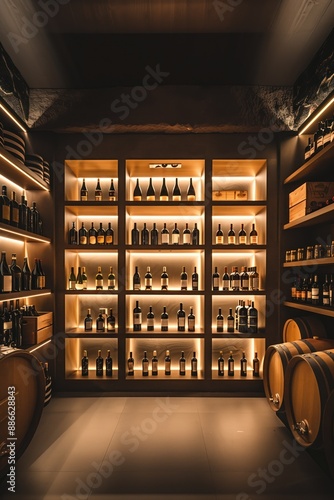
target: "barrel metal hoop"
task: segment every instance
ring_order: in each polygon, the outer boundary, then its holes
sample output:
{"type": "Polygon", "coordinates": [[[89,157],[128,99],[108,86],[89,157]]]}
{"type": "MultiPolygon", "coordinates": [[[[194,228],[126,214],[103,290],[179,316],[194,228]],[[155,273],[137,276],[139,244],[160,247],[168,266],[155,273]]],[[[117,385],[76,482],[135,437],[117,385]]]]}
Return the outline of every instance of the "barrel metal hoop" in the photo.
{"type": "Polygon", "coordinates": [[[329,385],[330,380],[334,378],[328,366],[322,358],[316,353],[308,357],[311,366],[313,370],[316,375],[318,381],[320,381],[320,376],[324,384],[318,384],[319,392],[320,392],[321,400],[325,403],[331,391],[331,387],[329,385]],[[327,389],[326,391],[325,386],[327,389]]]}
{"type": "Polygon", "coordinates": [[[310,342],[306,339],[303,339],[304,344],[308,346],[311,352],[313,352],[317,351],[318,348],[316,347],[310,342]]]}

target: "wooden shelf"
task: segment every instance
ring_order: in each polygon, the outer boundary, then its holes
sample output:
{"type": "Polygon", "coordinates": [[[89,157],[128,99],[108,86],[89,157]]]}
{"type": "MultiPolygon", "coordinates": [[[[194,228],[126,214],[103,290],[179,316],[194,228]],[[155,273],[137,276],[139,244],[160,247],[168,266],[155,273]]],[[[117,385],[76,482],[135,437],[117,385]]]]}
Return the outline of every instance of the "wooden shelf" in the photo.
{"type": "Polygon", "coordinates": [[[326,169],[333,166],[334,156],[334,141],[328,145],[313,157],[307,161],[284,180],[284,184],[290,183],[303,180],[319,180],[319,176],[322,176],[326,169]]]}
{"type": "Polygon", "coordinates": [[[85,290],[65,290],[64,294],[69,295],[113,295],[111,294],[118,295],[118,293],[119,293],[117,289],[113,290],[109,290],[105,289],[101,290],[92,289],[89,289],[85,290]]]}
{"type": "Polygon", "coordinates": [[[236,380],[240,381],[241,380],[247,382],[252,382],[261,381],[263,380],[262,376],[258,377],[254,377],[251,369],[247,371],[249,372],[247,376],[241,376],[238,369],[238,371],[235,370],[235,372],[234,376],[228,376],[227,373],[227,366],[224,371],[225,371],[224,376],[220,376],[219,377],[217,373],[212,373],[212,379],[214,380],[218,380],[223,382],[225,380],[231,381],[236,380]]]}
{"type": "Polygon", "coordinates": [[[167,245],[126,245],[125,248],[127,251],[146,252],[151,252],[155,253],[160,252],[170,252],[177,253],[175,252],[197,251],[205,249],[205,245],[175,245],[169,244],[167,245]]]}
{"type": "Polygon", "coordinates": [[[159,289],[155,289],[151,290],[126,290],[126,295],[145,295],[149,296],[154,295],[178,295],[176,296],[185,295],[203,295],[206,293],[202,290],[197,290],[199,291],[193,290],[167,290],[167,291],[159,289]]]}
{"type": "Polygon", "coordinates": [[[254,334],[252,333],[241,333],[237,332],[233,333],[223,333],[225,332],[219,333],[213,332],[212,334],[212,338],[229,339],[233,338],[234,339],[251,339],[255,338],[260,339],[264,339],[266,338],[265,333],[263,329],[259,328],[259,332],[254,334]]]}
{"type": "Polygon", "coordinates": [[[213,290],[211,291],[212,295],[217,295],[234,296],[241,295],[245,296],[250,295],[264,295],[267,293],[263,290],[251,291],[252,290],[242,291],[231,291],[213,290]]]}
{"type": "Polygon", "coordinates": [[[68,244],[64,246],[64,250],[68,251],[81,252],[92,252],[92,251],[101,253],[102,252],[113,253],[113,252],[117,253],[118,251],[118,245],[94,245],[90,244],[84,245],[68,245],[68,244]]]}
{"type": "Polygon", "coordinates": [[[2,236],[13,239],[23,241],[32,242],[51,243],[51,239],[42,235],[39,235],[7,224],[0,223],[0,236],[2,236]]]}
{"type": "Polygon", "coordinates": [[[334,309],[333,309],[326,307],[314,306],[297,302],[293,302],[285,301],[284,300],[283,305],[300,310],[302,310],[314,313],[325,316],[334,317],[334,309]]]}
{"type": "Polygon", "coordinates": [[[283,263],[283,267],[299,267],[306,266],[323,265],[334,264],[334,257],[323,257],[325,258],[313,259],[308,259],[297,261],[289,262],[285,262],[283,263]]]}
{"type": "MultiPolygon", "coordinates": [[[[29,190],[41,190],[50,191],[50,187],[41,177],[36,174],[9,152],[7,150],[0,146],[0,164],[6,167],[11,166],[10,175],[9,179],[14,182],[20,186],[24,189],[29,190]]],[[[6,176],[2,171],[1,175],[4,175],[5,178],[6,176]]]]}
{"type": "Polygon", "coordinates": [[[240,252],[251,251],[262,250],[266,250],[267,246],[262,244],[258,245],[254,245],[248,244],[240,245],[238,244],[234,245],[222,244],[224,245],[213,244],[212,247],[213,252],[221,252],[219,251],[228,252],[240,252]]]}
{"type": "Polygon", "coordinates": [[[167,380],[165,381],[172,380],[176,380],[180,381],[185,380],[189,381],[190,380],[204,380],[204,375],[202,370],[199,371],[197,376],[191,376],[190,369],[186,370],[186,375],[180,377],[178,370],[171,370],[171,375],[165,375],[163,366],[158,372],[158,376],[151,376],[151,369],[149,369],[149,376],[143,376],[141,370],[134,370],[134,376],[130,376],[126,375],[126,381],[130,380],[139,381],[137,380],[146,381],[151,381],[160,380],[158,381],[167,380]]]}
{"type": "Polygon", "coordinates": [[[94,369],[89,369],[89,375],[87,376],[82,376],[81,371],[79,370],[74,372],[69,375],[66,376],[66,379],[69,380],[85,381],[90,380],[99,381],[103,381],[103,383],[116,381],[118,378],[118,368],[117,370],[116,368],[112,370],[113,375],[107,377],[104,372],[103,376],[97,376],[96,373],[94,369]]]}
{"type": "Polygon", "coordinates": [[[131,329],[126,329],[125,337],[128,338],[151,338],[149,339],[158,338],[156,339],[169,338],[185,339],[194,338],[204,338],[204,330],[200,328],[200,331],[192,332],[179,332],[175,330],[171,331],[165,332],[158,331],[157,327],[156,330],[152,332],[144,330],[140,331],[141,332],[136,332],[131,329]]]}
{"type": "Polygon", "coordinates": [[[96,330],[91,332],[85,332],[84,333],[83,328],[74,328],[66,331],[65,334],[67,338],[117,338],[118,336],[118,330],[117,328],[115,332],[97,332],[96,330]]]}
{"type": "Polygon", "coordinates": [[[283,228],[285,230],[293,228],[298,228],[310,226],[327,222],[332,222],[334,218],[334,204],[331,204],[320,209],[295,220],[284,225],[283,228]]]}
{"type": "Polygon", "coordinates": [[[36,297],[52,293],[52,289],[43,289],[41,290],[35,290],[25,291],[15,292],[11,292],[0,294],[0,301],[8,301],[12,300],[25,298],[36,297]]]}

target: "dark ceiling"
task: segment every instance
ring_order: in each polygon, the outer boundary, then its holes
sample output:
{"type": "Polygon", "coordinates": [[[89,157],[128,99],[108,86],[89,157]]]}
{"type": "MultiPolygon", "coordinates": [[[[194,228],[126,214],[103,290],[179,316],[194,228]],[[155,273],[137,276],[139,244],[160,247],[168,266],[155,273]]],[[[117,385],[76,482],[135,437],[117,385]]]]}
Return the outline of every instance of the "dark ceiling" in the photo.
{"type": "Polygon", "coordinates": [[[106,88],[116,86],[133,86],[141,82],[148,66],[169,73],[162,84],[171,85],[258,85],[292,86],[332,30],[334,18],[334,0],[103,0],[0,0],[0,22],[1,42],[31,89],[61,89],[106,88]]]}

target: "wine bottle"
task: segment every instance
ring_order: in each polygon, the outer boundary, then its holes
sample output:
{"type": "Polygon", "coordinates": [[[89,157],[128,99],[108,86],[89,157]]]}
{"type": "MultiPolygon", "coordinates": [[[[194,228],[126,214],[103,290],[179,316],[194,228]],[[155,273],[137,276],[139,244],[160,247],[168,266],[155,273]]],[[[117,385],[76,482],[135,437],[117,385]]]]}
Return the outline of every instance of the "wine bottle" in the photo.
{"type": "Polygon", "coordinates": [[[30,214],[31,224],[30,222],[31,230],[32,232],[38,234],[39,232],[39,219],[40,221],[39,211],[38,213],[36,202],[33,202],[32,205],[30,214]]]}
{"type": "Polygon", "coordinates": [[[161,244],[164,245],[168,245],[169,243],[169,230],[167,228],[166,223],[164,223],[163,228],[161,231],[161,244]]]}
{"type": "Polygon", "coordinates": [[[224,364],[223,351],[220,351],[220,354],[218,360],[218,376],[224,376],[224,364]]]}
{"type": "Polygon", "coordinates": [[[243,376],[247,376],[247,360],[245,356],[245,352],[243,352],[242,355],[242,357],[240,361],[240,375],[243,376]]]}
{"type": "Polygon", "coordinates": [[[127,361],[128,373],[127,371],[128,376],[134,376],[134,360],[132,352],[130,352],[129,357],[127,361]]]}
{"type": "Polygon", "coordinates": [[[105,243],[105,231],[101,222],[97,231],[97,235],[96,240],[98,245],[104,245],[105,243]]]}
{"type": "Polygon", "coordinates": [[[196,265],[194,268],[194,272],[192,274],[192,290],[198,291],[199,276],[198,275],[196,265]]]}
{"type": "Polygon", "coordinates": [[[232,273],[230,275],[230,288],[234,291],[239,291],[241,286],[240,277],[237,266],[235,266],[231,269],[233,269],[232,273]]]}
{"type": "Polygon", "coordinates": [[[82,267],[82,278],[83,286],[83,290],[87,290],[88,280],[88,278],[86,272],[86,268],[84,267],[82,267]]]}
{"type": "Polygon", "coordinates": [[[150,270],[150,266],[147,266],[147,270],[144,278],[145,280],[145,290],[152,290],[153,282],[153,280],[152,275],[150,270]]]}
{"type": "Polygon", "coordinates": [[[40,258],[38,261],[39,272],[41,287],[43,289],[47,288],[46,287],[46,276],[42,266],[42,262],[40,258]]]}
{"type": "Polygon", "coordinates": [[[157,376],[158,374],[158,363],[157,352],[155,349],[153,352],[153,356],[151,361],[152,363],[152,376],[157,376]]]}
{"type": "MultiPolygon", "coordinates": [[[[13,347],[20,348],[22,345],[22,319],[23,315],[20,309],[19,303],[19,299],[16,299],[15,308],[13,308],[12,319],[12,335],[13,347]]],[[[1,334],[0,333],[0,338],[1,338],[1,334]]]]}
{"type": "Polygon", "coordinates": [[[192,180],[192,178],[190,178],[190,181],[189,186],[187,192],[187,201],[194,201],[196,200],[196,196],[195,191],[192,180]]]}
{"type": "Polygon", "coordinates": [[[333,307],[334,303],[334,284],[333,275],[331,274],[329,286],[329,306],[332,307],[333,307]]]}
{"type": "Polygon", "coordinates": [[[152,227],[150,235],[151,241],[151,245],[158,245],[158,231],[156,227],[156,223],[153,223],[153,229],[152,227]]]}
{"type": "Polygon", "coordinates": [[[181,191],[178,182],[178,178],[175,179],[175,184],[173,188],[172,195],[172,200],[175,201],[181,201],[181,191]]]}
{"type": "Polygon", "coordinates": [[[320,300],[319,297],[319,288],[318,279],[317,275],[314,275],[312,287],[312,305],[319,305],[320,300]]]}
{"type": "Polygon", "coordinates": [[[181,356],[179,360],[179,375],[181,376],[185,376],[186,374],[186,360],[184,355],[184,351],[182,351],[181,354],[181,356]]]}
{"type": "Polygon", "coordinates": [[[133,310],[133,331],[141,331],[142,319],[142,311],[139,305],[139,301],[136,301],[136,304],[134,309],[133,310]]]}
{"type": "Polygon", "coordinates": [[[89,240],[89,244],[94,245],[96,245],[97,241],[97,231],[94,226],[94,222],[92,222],[91,225],[91,227],[88,232],[89,240]]]}
{"type": "Polygon", "coordinates": [[[109,201],[116,201],[116,192],[113,179],[111,179],[109,190],[108,197],[109,195],[109,201]]]}
{"type": "Polygon", "coordinates": [[[163,266],[163,270],[161,276],[161,290],[168,290],[169,279],[167,271],[165,266],[163,266]]]}
{"type": "Polygon", "coordinates": [[[190,245],[191,243],[191,233],[188,226],[188,223],[186,223],[185,228],[183,231],[183,245],[190,245]]]}
{"type": "Polygon", "coordinates": [[[217,333],[222,333],[224,330],[224,319],[222,314],[222,310],[220,307],[218,310],[218,314],[216,318],[216,323],[217,333]]]}
{"type": "Polygon", "coordinates": [[[166,350],[165,363],[165,375],[171,375],[171,362],[170,351],[168,350],[166,350]]]}
{"type": "Polygon", "coordinates": [[[227,271],[227,267],[225,265],[224,270],[224,272],[222,278],[222,290],[225,291],[229,291],[230,287],[230,277],[227,271]]]}
{"type": "Polygon", "coordinates": [[[110,223],[109,221],[107,230],[105,232],[105,245],[113,245],[114,241],[114,232],[111,226],[111,221],[110,223]]]}
{"type": "Polygon", "coordinates": [[[325,280],[322,285],[322,305],[327,307],[328,305],[329,307],[329,285],[328,276],[329,275],[325,274],[325,280]]]}
{"type": "Polygon", "coordinates": [[[168,331],[168,319],[169,319],[166,306],[164,306],[163,309],[163,311],[161,315],[161,331],[166,332],[168,331]]]}
{"type": "Polygon", "coordinates": [[[31,280],[31,273],[28,262],[28,258],[26,257],[24,257],[24,261],[22,269],[22,281],[21,288],[24,292],[25,291],[31,290],[31,285],[32,287],[31,280]]]}
{"type": "Polygon", "coordinates": [[[0,222],[7,224],[10,224],[10,200],[8,196],[7,195],[7,187],[3,185],[2,188],[2,194],[0,198],[0,211],[1,209],[0,216],[0,222]]]}
{"type": "MultiPolygon", "coordinates": [[[[41,289],[42,285],[42,281],[40,273],[37,259],[34,259],[34,267],[31,274],[31,284],[32,290],[34,290],[41,289]]],[[[74,277],[74,287],[75,285],[75,275],[74,277]]]]}
{"type": "Polygon", "coordinates": [[[146,226],[146,223],[143,224],[143,229],[141,231],[141,245],[149,245],[149,232],[146,226]]]}
{"type": "Polygon", "coordinates": [[[107,331],[110,332],[115,332],[115,317],[113,314],[113,309],[111,308],[109,308],[109,315],[108,315],[106,320],[107,326],[107,331]]]}
{"type": "Polygon", "coordinates": [[[241,245],[243,245],[247,243],[247,235],[245,230],[244,229],[244,225],[242,222],[241,227],[241,228],[238,235],[238,243],[241,245]]]}
{"type": "Polygon", "coordinates": [[[253,376],[258,377],[259,377],[260,373],[259,372],[259,363],[258,354],[259,353],[255,352],[253,362],[253,376]]]}
{"type": "Polygon", "coordinates": [[[100,183],[100,179],[98,177],[95,191],[95,201],[102,201],[102,191],[100,183]]]}
{"type": "Polygon", "coordinates": [[[252,269],[252,272],[250,276],[250,290],[257,291],[260,289],[260,284],[259,275],[257,271],[257,267],[255,265],[252,269]]]}
{"type": "Polygon", "coordinates": [[[235,232],[233,228],[233,224],[230,224],[230,229],[228,233],[228,244],[234,245],[236,243],[236,239],[235,232]]]}
{"type": "Polygon", "coordinates": [[[91,313],[91,309],[89,307],[87,310],[87,314],[84,320],[84,331],[87,332],[92,331],[93,327],[93,322],[91,313]]]}
{"type": "MultiPolygon", "coordinates": [[[[113,367],[111,354],[110,350],[107,350],[107,355],[105,360],[106,376],[112,376],[112,371],[113,367]]],[[[115,201],[113,200],[112,200],[110,201],[115,201]]]]}
{"type": "Polygon", "coordinates": [[[80,201],[88,201],[88,190],[86,186],[85,179],[84,177],[82,184],[80,192],[80,201]]]}
{"type": "Polygon", "coordinates": [[[102,267],[98,266],[97,273],[95,277],[95,286],[96,290],[103,290],[103,277],[102,273],[101,268],[102,267]]]}
{"type": "Polygon", "coordinates": [[[131,232],[131,244],[134,245],[139,245],[139,231],[137,227],[137,223],[135,221],[134,226],[131,232]]]}
{"type": "Polygon", "coordinates": [[[308,143],[306,147],[305,146],[304,155],[304,161],[306,161],[310,158],[312,141],[311,137],[308,138],[308,143]]]}
{"type": "MultiPolygon", "coordinates": [[[[24,230],[28,230],[28,209],[24,194],[22,194],[21,197],[21,202],[19,205],[19,227],[24,230]]],[[[0,203],[0,211],[1,209],[1,201],[0,203]]],[[[0,215],[0,221],[1,219],[1,213],[0,215]]]]}
{"type": "Polygon", "coordinates": [[[216,266],[214,269],[214,272],[212,276],[213,284],[213,290],[219,290],[220,273],[219,275],[218,270],[218,269],[216,266]]]}
{"type": "Polygon", "coordinates": [[[109,269],[108,280],[108,290],[114,290],[116,286],[116,280],[115,275],[113,271],[113,267],[111,265],[109,269]]]}
{"type": "Polygon", "coordinates": [[[196,376],[198,375],[197,364],[196,352],[193,352],[193,355],[191,359],[191,376],[196,376]]]}
{"type": "Polygon", "coordinates": [[[254,301],[251,301],[251,306],[248,310],[248,332],[254,334],[258,333],[258,312],[256,308],[254,306],[254,301]]]}
{"type": "Polygon", "coordinates": [[[177,312],[177,330],[180,332],[184,332],[185,330],[185,312],[183,309],[183,305],[184,304],[180,303],[180,307],[178,311],[177,312]]]}
{"type": "Polygon", "coordinates": [[[19,227],[19,205],[16,199],[16,195],[15,191],[12,191],[12,198],[10,202],[10,224],[15,227],[19,227]]]}
{"type": "Polygon", "coordinates": [[[133,200],[136,201],[141,201],[142,199],[142,191],[140,187],[139,181],[138,177],[136,183],[135,188],[133,194],[133,200]]]}
{"type": "Polygon", "coordinates": [[[96,332],[104,333],[105,331],[105,319],[103,315],[101,308],[98,315],[98,316],[96,320],[96,332]]]}
{"type": "Polygon", "coordinates": [[[221,224],[218,224],[218,226],[215,237],[215,241],[216,245],[219,245],[224,243],[224,234],[221,228],[221,224]]]}
{"type": "Polygon", "coordinates": [[[242,272],[240,276],[240,285],[241,290],[246,291],[250,290],[249,289],[249,275],[247,272],[247,267],[245,266],[242,267],[242,272]]]}
{"type": "Polygon", "coordinates": [[[227,317],[227,332],[230,333],[234,333],[234,318],[232,314],[232,308],[229,308],[229,315],[227,317]]]}
{"type": "Polygon", "coordinates": [[[75,289],[78,290],[83,290],[83,281],[82,277],[81,268],[82,267],[78,266],[78,272],[76,278],[75,289]]]}
{"type": "Polygon", "coordinates": [[[172,232],[172,244],[174,245],[178,245],[180,240],[180,232],[177,226],[177,223],[175,223],[174,228],[172,232]]]}
{"type": "Polygon", "coordinates": [[[188,280],[188,276],[184,265],[182,268],[182,271],[180,277],[181,290],[187,290],[188,280]]]}
{"type": "Polygon", "coordinates": [[[81,362],[82,376],[88,376],[89,372],[89,361],[88,357],[87,350],[84,350],[83,353],[82,361],[81,362]]]}
{"type": "Polygon", "coordinates": [[[195,317],[193,313],[193,307],[190,307],[190,312],[188,316],[188,332],[195,332],[195,317]]]}
{"type": "Polygon", "coordinates": [[[142,361],[142,375],[144,376],[148,376],[149,372],[149,361],[147,357],[147,351],[144,351],[144,355],[142,361]]]}
{"type": "Polygon", "coordinates": [[[78,236],[77,231],[75,226],[75,222],[72,222],[72,226],[69,231],[68,240],[69,245],[77,245],[78,243],[78,236]]]}
{"type": "Polygon", "coordinates": [[[194,226],[194,228],[192,232],[192,245],[200,245],[200,232],[197,226],[197,223],[195,223],[194,226]]]}
{"type": "Polygon", "coordinates": [[[162,185],[159,198],[161,202],[162,201],[168,201],[169,199],[169,195],[168,190],[166,185],[166,181],[165,178],[163,178],[162,185]]]}
{"type": "Polygon", "coordinates": [[[147,314],[147,331],[154,331],[154,315],[152,306],[149,306],[149,311],[147,314]]]}
{"type": "Polygon", "coordinates": [[[155,201],[155,192],[152,181],[152,178],[150,178],[149,181],[149,185],[146,193],[146,197],[147,201],[155,201]]]}
{"type": "Polygon", "coordinates": [[[82,222],[82,225],[79,231],[79,244],[82,245],[86,245],[88,242],[88,233],[84,225],[84,222],[82,222]]]}
{"type": "Polygon", "coordinates": [[[228,359],[228,376],[234,376],[234,360],[232,351],[230,351],[230,355],[228,359]]]}
{"type": "Polygon", "coordinates": [[[10,267],[10,270],[12,278],[12,284],[11,291],[13,292],[17,292],[21,291],[21,287],[22,273],[21,269],[17,264],[17,260],[16,253],[12,253],[12,259],[10,267]]]}
{"type": "Polygon", "coordinates": [[[247,310],[245,306],[245,301],[242,301],[242,304],[238,312],[238,329],[239,333],[246,333],[248,332],[247,321],[247,310]]]}
{"type": "Polygon", "coordinates": [[[252,227],[252,229],[249,235],[249,243],[253,245],[258,244],[258,234],[256,228],[255,230],[255,225],[253,222],[252,227]]]}
{"type": "Polygon", "coordinates": [[[135,272],[133,276],[133,290],[140,290],[141,288],[141,278],[138,270],[138,266],[135,266],[135,272]]]}
{"type": "Polygon", "coordinates": [[[96,359],[96,376],[103,376],[103,359],[101,355],[101,350],[98,350],[98,355],[96,359]]]}
{"type": "MultiPolygon", "coordinates": [[[[76,277],[74,271],[74,267],[72,266],[70,271],[69,278],[69,283],[68,290],[75,290],[76,288],[76,277]]],[[[36,277],[36,283],[37,281],[37,269],[36,258],[35,260],[35,267],[33,271],[33,278],[35,275],[36,277]],[[34,272],[35,268],[36,270],[36,272],[34,272]]]]}

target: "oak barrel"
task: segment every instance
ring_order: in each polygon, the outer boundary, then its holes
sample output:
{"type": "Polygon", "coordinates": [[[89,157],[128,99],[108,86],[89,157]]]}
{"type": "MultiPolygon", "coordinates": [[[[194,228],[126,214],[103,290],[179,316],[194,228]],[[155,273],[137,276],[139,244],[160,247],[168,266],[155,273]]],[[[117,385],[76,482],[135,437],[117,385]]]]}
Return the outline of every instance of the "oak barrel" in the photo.
{"type": "Polygon", "coordinates": [[[1,375],[0,394],[0,477],[5,476],[9,470],[9,461],[14,460],[14,465],[26,449],[32,438],[36,430],[41,417],[44,405],[45,391],[45,378],[43,368],[37,358],[33,355],[23,350],[15,349],[10,349],[0,352],[0,371],[1,375]],[[10,438],[16,437],[15,441],[10,438]]]}
{"type": "Polygon", "coordinates": [[[333,389],[326,403],[324,411],[323,424],[323,433],[324,449],[327,463],[329,471],[334,480],[334,389],[333,389]]]}
{"type": "Polygon", "coordinates": [[[297,340],[308,338],[311,338],[315,336],[321,338],[327,338],[327,333],[325,327],[323,323],[320,319],[313,315],[303,317],[289,318],[285,323],[283,329],[283,342],[291,342],[297,340]]]}
{"type": "Polygon", "coordinates": [[[319,351],[334,348],[334,339],[318,339],[310,338],[272,345],[268,347],[265,354],[263,372],[264,386],[265,394],[269,404],[274,411],[284,410],[285,376],[285,372],[289,362],[293,357],[301,354],[319,351]]]}
{"type": "Polygon", "coordinates": [[[290,362],[286,371],[285,394],[286,394],[285,401],[286,415],[288,422],[290,428],[296,441],[301,445],[305,447],[322,448],[324,443],[323,436],[323,422],[325,406],[334,387],[334,349],[333,349],[295,356],[290,362]]]}

